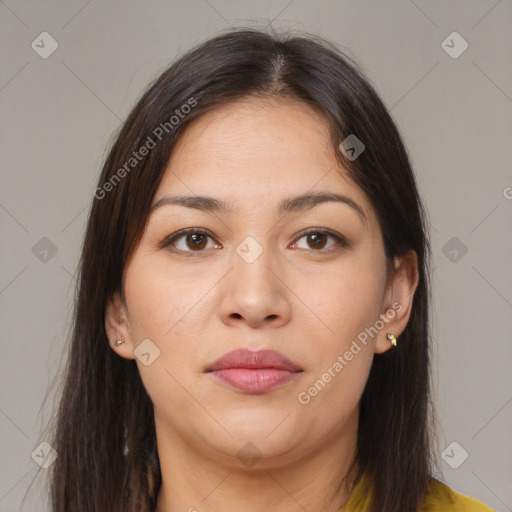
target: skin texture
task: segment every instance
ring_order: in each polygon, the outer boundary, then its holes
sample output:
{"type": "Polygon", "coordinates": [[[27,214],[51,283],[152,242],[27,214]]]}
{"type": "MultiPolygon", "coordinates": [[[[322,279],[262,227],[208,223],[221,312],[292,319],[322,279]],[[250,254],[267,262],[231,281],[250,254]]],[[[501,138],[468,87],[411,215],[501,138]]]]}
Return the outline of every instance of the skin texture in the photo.
{"type": "Polygon", "coordinates": [[[106,329],[112,348],[120,357],[135,358],[144,384],[154,406],[157,438],[163,481],[156,511],[223,511],[235,508],[240,511],[336,511],[347,502],[351,482],[347,482],[329,506],[328,502],[352,461],[357,439],[358,405],[375,354],[394,349],[385,335],[389,332],[399,338],[407,323],[418,278],[415,252],[394,260],[396,272],[387,279],[383,242],[378,220],[366,196],[334,159],[326,121],[312,108],[300,102],[250,98],[220,108],[191,123],[177,144],[152,204],[167,195],[207,195],[232,203],[232,213],[212,213],[175,205],[160,206],[151,213],[144,235],[124,270],[125,302],[116,294],[106,308],[106,329]],[[236,348],[275,349],[304,369],[293,381],[266,393],[250,395],[220,383],[204,370],[222,355],[236,348]],[[279,216],[275,208],[282,199],[313,191],[335,192],[349,197],[364,210],[366,222],[348,205],[329,201],[303,212],[279,216]],[[391,310],[394,317],[354,355],[306,405],[298,400],[351,346],[357,336],[391,310]],[[188,227],[204,228],[212,234],[196,247],[190,236],[182,237],[163,249],[158,244],[173,233],[188,227]],[[144,339],[150,339],[161,354],[147,367],[133,353],[144,339]],[[235,251],[249,235],[261,246],[262,253],[250,264],[235,251]],[[347,238],[347,248],[330,236],[315,240],[300,233],[307,228],[329,229],[347,238]],[[252,450],[258,455],[251,466],[240,455],[252,450]],[[126,341],[117,348],[112,345],[117,338],[126,341]]]}

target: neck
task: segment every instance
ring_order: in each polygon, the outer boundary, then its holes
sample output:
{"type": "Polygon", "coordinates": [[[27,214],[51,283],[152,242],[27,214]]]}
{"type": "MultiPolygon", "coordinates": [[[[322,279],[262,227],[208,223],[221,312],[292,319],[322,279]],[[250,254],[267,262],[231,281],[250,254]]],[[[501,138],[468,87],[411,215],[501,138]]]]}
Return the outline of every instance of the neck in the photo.
{"type": "Polygon", "coordinates": [[[284,454],[278,457],[260,457],[250,467],[244,466],[236,456],[231,460],[222,455],[218,456],[208,450],[200,450],[183,439],[165,429],[155,416],[158,448],[162,474],[162,480],[155,512],[221,512],[232,509],[235,503],[237,512],[254,512],[264,510],[279,510],[283,512],[300,512],[309,511],[338,512],[348,501],[353,485],[354,473],[349,470],[355,458],[358,416],[354,415],[339,434],[314,447],[310,452],[297,457],[284,454]]]}

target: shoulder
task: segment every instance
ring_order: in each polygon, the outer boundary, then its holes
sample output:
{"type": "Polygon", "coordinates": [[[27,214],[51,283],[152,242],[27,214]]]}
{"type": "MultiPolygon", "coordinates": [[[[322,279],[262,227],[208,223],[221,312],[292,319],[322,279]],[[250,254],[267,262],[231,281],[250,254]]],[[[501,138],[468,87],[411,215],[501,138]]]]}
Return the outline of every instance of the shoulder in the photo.
{"type": "MultiPolygon", "coordinates": [[[[418,508],[417,512],[495,512],[492,508],[473,498],[457,492],[442,482],[432,477],[422,504],[418,508]]],[[[364,474],[356,485],[346,505],[341,508],[339,512],[360,512],[369,510],[370,502],[372,493],[364,474]]]]}
{"type": "Polygon", "coordinates": [[[420,509],[421,512],[440,512],[444,511],[451,512],[494,512],[491,508],[479,501],[475,499],[455,491],[445,484],[438,480],[432,479],[423,505],[420,509]]]}

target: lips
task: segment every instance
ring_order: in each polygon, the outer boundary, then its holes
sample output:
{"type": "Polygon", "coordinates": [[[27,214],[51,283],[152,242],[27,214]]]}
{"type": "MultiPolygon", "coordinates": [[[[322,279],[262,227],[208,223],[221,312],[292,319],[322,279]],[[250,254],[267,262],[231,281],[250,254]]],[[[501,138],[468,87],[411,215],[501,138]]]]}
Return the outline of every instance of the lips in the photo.
{"type": "Polygon", "coordinates": [[[254,394],[267,392],[296,378],[303,370],[284,355],[272,350],[251,351],[246,349],[239,349],[226,354],[213,363],[206,371],[222,383],[246,393],[254,394]]]}

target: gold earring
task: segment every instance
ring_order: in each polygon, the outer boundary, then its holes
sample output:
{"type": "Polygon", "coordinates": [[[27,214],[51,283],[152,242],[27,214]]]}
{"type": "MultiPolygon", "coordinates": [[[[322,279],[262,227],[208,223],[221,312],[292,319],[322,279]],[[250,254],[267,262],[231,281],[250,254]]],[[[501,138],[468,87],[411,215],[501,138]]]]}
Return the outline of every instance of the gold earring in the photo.
{"type": "Polygon", "coordinates": [[[395,336],[391,333],[387,333],[387,337],[389,341],[390,340],[392,345],[396,347],[397,345],[397,340],[395,336]]]}

